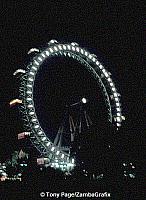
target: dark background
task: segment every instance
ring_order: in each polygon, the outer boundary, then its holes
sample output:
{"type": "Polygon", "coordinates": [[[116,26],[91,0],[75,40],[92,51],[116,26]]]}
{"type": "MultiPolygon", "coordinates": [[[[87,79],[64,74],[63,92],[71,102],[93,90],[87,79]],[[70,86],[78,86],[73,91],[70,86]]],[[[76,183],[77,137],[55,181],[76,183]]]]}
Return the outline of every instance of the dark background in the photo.
{"type": "Polygon", "coordinates": [[[0,83],[0,98],[1,102],[0,107],[0,159],[5,160],[13,150],[17,149],[17,133],[21,131],[22,124],[18,122],[17,109],[9,109],[9,101],[17,96],[15,88],[18,86],[13,77],[13,72],[20,67],[24,68],[24,64],[27,57],[27,53],[30,48],[44,46],[50,39],[55,39],[61,42],[77,42],[82,47],[86,47],[91,53],[95,53],[100,60],[112,74],[113,81],[115,82],[121,97],[123,110],[126,120],[118,134],[119,144],[122,145],[121,149],[126,149],[127,154],[132,154],[135,160],[142,158],[144,162],[145,141],[144,94],[145,85],[144,84],[144,71],[143,58],[141,53],[143,40],[143,35],[141,31],[141,19],[139,15],[142,11],[142,5],[137,4],[127,1],[120,2],[98,1],[91,2],[81,1],[76,2],[58,1],[49,1],[49,3],[38,1],[31,2],[11,1],[2,3],[1,8],[0,27],[0,55],[1,53],[0,72],[1,76],[0,83]]]}

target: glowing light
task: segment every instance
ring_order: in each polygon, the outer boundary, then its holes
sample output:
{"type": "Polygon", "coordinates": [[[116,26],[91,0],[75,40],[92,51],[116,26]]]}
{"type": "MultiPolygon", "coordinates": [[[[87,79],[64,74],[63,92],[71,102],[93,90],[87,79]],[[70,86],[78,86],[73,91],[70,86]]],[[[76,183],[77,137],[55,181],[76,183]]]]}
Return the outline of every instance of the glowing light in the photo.
{"type": "Polygon", "coordinates": [[[44,137],[43,136],[42,141],[45,141],[46,139],[46,137],[44,137]]]}
{"type": "Polygon", "coordinates": [[[129,174],[130,178],[135,178],[135,175],[133,174],[129,174]]]}
{"type": "Polygon", "coordinates": [[[42,58],[40,57],[37,58],[39,59],[37,60],[42,61],[42,58]]]}
{"type": "Polygon", "coordinates": [[[48,146],[52,143],[49,142],[45,145],[48,146]]]}
{"type": "Polygon", "coordinates": [[[79,52],[80,51],[79,47],[76,47],[76,51],[79,52]]]}
{"type": "Polygon", "coordinates": [[[60,45],[57,47],[61,50],[62,50],[62,46],[60,45]]]}
{"type": "Polygon", "coordinates": [[[104,73],[105,77],[108,77],[110,75],[106,72],[104,73]]]}
{"type": "Polygon", "coordinates": [[[75,51],[75,47],[73,46],[72,45],[72,50],[75,51]]]}
{"type": "Polygon", "coordinates": [[[56,46],[54,47],[55,51],[59,51],[58,50],[56,46]]]}
{"type": "Polygon", "coordinates": [[[33,111],[28,114],[33,115],[34,115],[34,112],[33,111]]]}
{"type": "Polygon", "coordinates": [[[63,159],[65,155],[63,153],[61,156],[62,160],[63,159]]]}
{"type": "Polygon", "coordinates": [[[32,98],[29,97],[25,100],[29,101],[32,101],[32,98]]]}
{"type": "Polygon", "coordinates": [[[20,69],[16,70],[13,74],[14,76],[18,74],[18,73],[22,73],[25,74],[26,72],[26,71],[22,69],[20,69]]]}
{"type": "Polygon", "coordinates": [[[12,106],[16,105],[17,104],[22,104],[22,100],[18,99],[13,99],[15,100],[10,101],[9,105],[12,106]]]}
{"type": "Polygon", "coordinates": [[[32,65],[32,70],[33,68],[36,72],[37,71],[37,67],[33,66],[32,65]]]}
{"type": "Polygon", "coordinates": [[[78,43],[74,42],[72,42],[71,45],[74,46],[78,46],[78,43]]]}
{"type": "MultiPolygon", "coordinates": [[[[112,80],[110,77],[107,79],[109,82],[112,82],[112,80]]],[[[113,84],[114,83],[112,83],[112,84],[113,84]]],[[[112,86],[112,85],[111,84],[111,86],[112,86]]]]}
{"type": "Polygon", "coordinates": [[[47,51],[45,52],[48,57],[50,55],[49,51],[47,51]]]}
{"type": "Polygon", "coordinates": [[[90,53],[88,57],[89,57],[90,60],[92,57],[92,55],[90,53]]]}
{"type": "Polygon", "coordinates": [[[32,88],[32,85],[27,85],[27,87],[32,88]]]}
{"type": "Polygon", "coordinates": [[[34,106],[31,104],[30,104],[26,107],[31,108],[34,106]]]}
{"type": "Polygon", "coordinates": [[[100,63],[99,68],[102,69],[103,69],[103,67],[100,63]]]}
{"type": "Polygon", "coordinates": [[[123,121],[124,119],[125,121],[125,116],[121,116],[123,121]]]}
{"type": "Polygon", "coordinates": [[[33,79],[31,78],[27,79],[32,82],[33,82],[33,79]]]}
{"type": "Polygon", "coordinates": [[[46,57],[44,53],[40,54],[43,55],[41,56],[45,58],[46,57]]]}
{"type": "Polygon", "coordinates": [[[84,50],[82,48],[81,50],[81,54],[84,54],[84,50]]]}
{"type": "Polygon", "coordinates": [[[85,103],[83,104],[87,103],[87,99],[86,98],[82,98],[82,103],[85,103]]]}
{"type": "Polygon", "coordinates": [[[120,105],[119,101],[118,103],[117,101],[116,106],[119,107],[120,105]]]}
{"type": "Polygon", "coordinates": [[[92,60],[94,62],[97,60],[93,57],[92,60]]]}
{"type": "Polygon", "coordinates": [[[43,133],[44,132],[40,131],[39,130],[38,135],[42,135],[43,133]]]}
{"type": "Polygon", "coordinates": [[[69,45],[67,45],[68,50],[71,50],[71,46],[69,45]]]}
{"type": "Polygon", "coordinates": [[[57,40],[53,39],[51,40],[50,40],[48,44],[51,44],[58,43],[57,40]]]}
{"type": "Polygon", "coordinates": [[[100,64],[99,61],[96,61],[96,65],[99,65],[100,64]]]}
{"type": "Polygon", "coordinates": [[[116,96],[115,101],[119,101],[119,100],[116,96]]]}
{"type": "Polygon", "coordinates": [[[28,54],[32,53],[33,52],[39,52],[39,49],[35,48],[31,48],[28,52],[28,54]]]}
{"type": "Polygon", "coordinates": [[[85,52],[85,56],[88,56],[88,52],[86,50],[85,52]]]}
{"type": "Polygon", "coordinates": [[[28,91],[25,93],[29,94],[32,94],[32,91],[28,91]]]}
{"type": "Polygon", "coordinates": [[[105,73],[107,71],[104,69],[102,69],[103,73],[105,73]]]}
{"type": "Polygon", "coordinates": [[[118,97],[118,94],[116,93],[112,94],[115,96],[113,97],[118,97]]]}
{"type": "Polygon", "coordinates": [[[116,88],[114,87],[112,87],[112,91],[116,91],[116,88]]]}
{"type": "Polygon", "coordinates": [[[121,118],[119,117],[115,118],[117,119],[117,122],[121,122],[121,118]]]}
{"type": "Polygon", "coordinates": [[[119,113],[121,110],[120,108],[116,108],[116,109],[119,113]]]}
{"type": "Polygon", "coordinates": [[[56,155],[59,155],[60,151],[58,151],[57,150],[56,155]]]}
{"type": "Polygon", "coordinates": [[[38,120],[35,118],[34,118],[30,121],[35,122],[38,120]]]}
{"type": "Polygon", "coordinates": [[[39,127],[39,125],[35,125],[34,128],[38,129],[39,127]]]}
{"type": "Polygon", "coordinates": [[[111,82],[110,85],[112,87],[115,85],[111,82]]]}
{"type": "Polygon", "coordinates": [[[34,59],[34,63],[39,66],[39,63],[35,60],[34,59]]]}
{"type": "Polygon", "coordinates": [[[50,52],[53,53],[54,52],[52,48],[49,48],[50,52]]]}
{"type": "Polygon", "coordinates": [[[117,123],[117,127],[120,127],[122,125],[119,123],[117,123]]]}
{"type": "Polygon", "coordinates": [[[55,149],[55,147],[53,147],[52,146],[51,151],[54,151],[55,149]]]}
{"type": "Polygon", "coordinates": [[[64,46],[63,44],[63,49],[66,50],[67,49],[65,44],[64,46]]]}

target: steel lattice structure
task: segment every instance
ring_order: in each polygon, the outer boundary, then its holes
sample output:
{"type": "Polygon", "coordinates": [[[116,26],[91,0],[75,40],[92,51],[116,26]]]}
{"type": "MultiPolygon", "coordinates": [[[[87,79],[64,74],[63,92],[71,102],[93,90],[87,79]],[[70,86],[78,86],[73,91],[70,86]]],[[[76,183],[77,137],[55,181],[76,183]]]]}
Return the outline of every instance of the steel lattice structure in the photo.
{"type": "Polygon", "coordinates": [[[25,73],[24,69],[21,77],[21,84],[19,89],[20,95],[20,99],[22,99],[22,104],[21,108],[26,127],[26,131],[30,132],[30,138],[32,142],[35,146],[40,152],[42,156],[47,158],[47,162],[49,163],[55,160],[65,163],[70,163],[70,165],[74,165],[75,159],[70,157],[70,154],[60,149],[52,143],[50,139],[48,138],[40,125],[37,115],[35,111],[35,107],[33,97],[33,93],[35,81],[36,74],[41,70],[43,63],[46,59],[48,60],[55,56],[59,56],[70,57],[76,60],[82,64],[90,73],[97,81],[100,86],[103,93],[107,108],[108,112],[108,120],[117,126],[117,130],[121,125],[121,123],[124,118],[121,111],[120,96],[110,75],[110,74],[98,60],[96,55],[90,53],[85,49],[80,47],[77,43],[65,44],[58,43],[56,40],[51,40],[48,44],[47,48],[41,50],[36,48],[29,50],[28,54],[35,52],[35,55],[30,63],[28,64],[25,73]]]}

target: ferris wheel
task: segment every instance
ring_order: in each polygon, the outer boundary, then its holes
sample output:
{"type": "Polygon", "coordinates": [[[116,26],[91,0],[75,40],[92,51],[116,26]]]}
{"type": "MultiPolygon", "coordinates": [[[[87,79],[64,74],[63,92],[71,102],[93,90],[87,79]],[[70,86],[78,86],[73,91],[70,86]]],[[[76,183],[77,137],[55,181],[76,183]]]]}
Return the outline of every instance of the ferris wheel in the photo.
{"type": "MultiPolygon", "coordinates": [[[[44,159],[43,160],[46,164],[55,168],[58,168],[65,171],[69,171],[73,169],[76,164],[76,158],[70,154],[70,148],[61,146],[61,135],[63,128],[63,124],[58,130],[58,132],[54,140],[52,141],[43,129],[40,124],[36,110],[36,106],[34,102],[34,90],[36,75],[42,69],[43,65],[46,60],[49,62],[52,58],[58,57],[71,58],[78,62],[88,70],[90,74],[100,87],[103,94],[103,97],[106,107],[108,113],[107,120],[116,127],[117,131],[121,127],[122,121],[126,118],[122,114],[120,99],[120,95],[117,90],[115,85],[111,77],[111,73],[107,71],[103,65],[99,61],[96,55],[89,52],[85,49],[81,47],[75,42],[69,43],[59,43],[55,40],[51,40],[47,45],[47,47],[41,49],[33,48],[29,50],[28,54],[33,55],[32,59],[27,65],[26,69],[19,69],[14,72],[14,76],[20,76],[20,84],[19,91],[20,95],[16,102],[14,99],[10,104],[21,103],[21,110],[23,114],[23,119],[25,126],[25,130],[24,130],[29,137],[31,141],[41,154],[44,159]]],[[[71,116],[69,114],[69,119],[70,127],[73,132],[74,128],[74,124],[71,116]]],[[[87,99],[83,97],[80,103],[86,103],[87,99]]],[[[85,117],[89,119],[85,112],[85,117]]],[[[73,141],[73,134],[72,133],[71,137],[73,141]]]]}

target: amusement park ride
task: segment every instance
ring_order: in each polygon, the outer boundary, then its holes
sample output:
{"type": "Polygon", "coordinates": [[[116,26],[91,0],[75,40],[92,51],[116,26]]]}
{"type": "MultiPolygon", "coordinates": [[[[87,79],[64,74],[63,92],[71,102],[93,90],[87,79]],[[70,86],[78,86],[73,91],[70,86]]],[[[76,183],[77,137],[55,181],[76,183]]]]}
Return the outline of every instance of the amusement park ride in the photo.
{"type": "MultiPolygon", "coordinates": [[[[120,95],[117,90],[115,85],[111,77],[111,73],[100,63],[96,55],[89,52],[74,42],[70,43],[59,43],[55,40],[51,40],[47,45],[47,47],[41,49],[33,48],[28,51],[28,54],[31,58],[25,69],[18,69],[13,74],[20,82],[18,99],[13,99],[10,103],[10,107],[17,106],[20,108],[22,119],[24,123],[24,131],[18,134],[18,140],[23,140],[28,139],[32,142],[33,147],[37,149],[39,157],[36,160],[36,164],[41,167],[51,167],[56,170],[60,170],[67,175],[72,175],[72,173],[76,168],[81,168],[83,161],[77,158],[82,146],[82,135],[92,127],[93,122],[86,108],[90,102],[84,95],[78,102],[75,102],[65,106],[63,117],[57,131],[55,138],[52,140],[45,132],[39,122],[34,100],[34,88],[36,76],[43,67],[45,61],[49,62],[53,58],[60,57],[69,58],[75,60],[85,67],[101,89],[103,97],[103,101],[105,104],[108,115],[107,116],[107,120],[113,127],[117,131],[121,128],[122,122],[125,118],[122,114],[120,99],[120,95]],[[77,114],[75,120],[72,114],[76,110],[77,114]]],[[[135,175],[132,170],[136,167],[131,163],[122,163],[123,167],[129,166],[131,170],[130,174],[124,169],[124,177],[129,177],[134,179],[135,175]]],[[[6,168],[10,164],[2,163],[0,167],[1,180],[9,179],[6,168]]],[[[16,166],[19,165],[17,161],[24,158],[27,160],[28,155],[22,151],[16,153],[14,157],[16,161],[16,166]]],[[[103,177],[103,174],[92,174],[92,179],[99,179],[103,177]]],[[[17,173],[17,176],[13,177],[13,179],[20,179],[23,169],[21,173],[17,173]]],[[[84,170],[84,175],[87,176],[88,172],[85,168],[84,170]]],[[[27,166],[26,162],[22,162],[20,163],[27,166]]]]}

